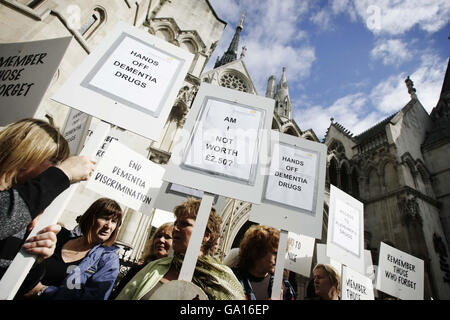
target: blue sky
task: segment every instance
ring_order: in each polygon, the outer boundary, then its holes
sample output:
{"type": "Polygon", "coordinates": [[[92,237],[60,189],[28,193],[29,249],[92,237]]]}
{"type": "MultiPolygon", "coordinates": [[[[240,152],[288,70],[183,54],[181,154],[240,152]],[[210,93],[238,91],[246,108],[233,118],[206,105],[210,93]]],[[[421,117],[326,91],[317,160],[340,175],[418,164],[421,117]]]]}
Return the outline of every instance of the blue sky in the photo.
{"type": "Polygon", "coordinates": [[[302,131],[312,128],[321,140],[324,136],[332,118],[357,135],[405,106],[411,100],[404,82],[408,74],[413,81],[417,95],[425,109],[430,112],[438,100],[450,51],[450,0],[329,0],[325,1],[303,0],[209,0],[218,15],[229,24],[204,71],[211,70],[218,55],[222,56],[230,43],[243,11],[246,15],[240,41],[240,49],[246,45],[247,51],[244,60],[259,94],[265,95],[267,79],[274,74],[278,81],[285,66],[290,95],[293,105],[293,116],[302,131]]]}

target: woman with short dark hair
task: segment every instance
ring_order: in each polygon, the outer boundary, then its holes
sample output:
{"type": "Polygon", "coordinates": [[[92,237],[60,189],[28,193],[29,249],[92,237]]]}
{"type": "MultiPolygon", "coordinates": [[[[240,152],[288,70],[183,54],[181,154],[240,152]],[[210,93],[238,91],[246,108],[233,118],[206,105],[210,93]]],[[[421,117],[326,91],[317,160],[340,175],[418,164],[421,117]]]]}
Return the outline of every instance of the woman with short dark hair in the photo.
{"type": "Polygon", "coordinates": [[[120,266],[119,259],[117,252],[119,248],[113,245],[116,239],[122,220],[122,209],[116,201],[106,198],[100,198],[93,203],[81,217],[79,225],[83,235],[79,237],[63,227],[58,236],[58,241],[54,254],[42,264],[44,275],[39,283],[29,292],[24,296],[29,297],[38,296],[44,299],[78,299],[82,300],[101,299],[107,300],[112,290],[115,281],[118,275],[120,266]]]}

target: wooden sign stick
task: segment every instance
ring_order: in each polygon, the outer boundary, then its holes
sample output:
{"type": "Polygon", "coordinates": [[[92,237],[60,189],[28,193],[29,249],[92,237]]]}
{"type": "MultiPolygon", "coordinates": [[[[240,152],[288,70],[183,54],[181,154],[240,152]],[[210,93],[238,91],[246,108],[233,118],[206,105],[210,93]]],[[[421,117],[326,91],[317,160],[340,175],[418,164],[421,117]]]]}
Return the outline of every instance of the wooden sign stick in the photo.
{"type": "MultiPolygon", "coordinates": [[[[12,300],[35,262],[36,256],[28,254],[23,248],[21,251],[17,254],[0,281],[0,300],[12,300]]],[[[76,190],[79,184],[73,184],[57,197],[50,205],[40,217],[36,225],[28,237],[29,238],[37,234],[37,232],[49,225],[56,224],[76,190]]],[[[101,146],[111,127],[110,125],[104,122],[100,122],[96,127],[96,130],[85,146],[80,154],[94,158],[98,148],[101,146]]]]}
{"type": "Polygon", "coordinates": [[[197,215],[192,233],[180,272],[178,279],[179,280],[191,281],[193,276],[204,235],[208,221],[210,213],[214,198],[215,195],[204,192],[200,206],[197,215]]]}
{"type": "Polygon", "coordinates": [[[283,274],[285,263],[285,259],[286,249],[288,238],[288,231],[284,230],[280,230],[280,235],[279,244],[278,248],[276,261],[274,277],[271,296],[271,300],[282,300],[282,296],[280,297],[282,286],[283,274]]]}

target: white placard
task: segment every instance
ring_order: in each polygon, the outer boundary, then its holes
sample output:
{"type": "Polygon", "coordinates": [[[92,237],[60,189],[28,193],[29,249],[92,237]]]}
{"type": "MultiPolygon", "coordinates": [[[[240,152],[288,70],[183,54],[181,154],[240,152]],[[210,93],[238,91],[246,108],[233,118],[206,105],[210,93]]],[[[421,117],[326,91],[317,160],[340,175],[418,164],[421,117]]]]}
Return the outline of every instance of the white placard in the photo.
{"type": "Polygon", "coordinates": [[[331,265],[339,275],[341,275],[342,265],[341,263],[327,256],[327,245],[325,244],[321,244],[317,243],[316,246],[316,256],[317,264],[324,264],[331,265]]]}
{"type": "Polygon", "coordinates": [[[304,150],[300,148],[279,143],[277,143],[274,148],[273,155],[278,155],[272,159],[265,195],[265,199],[313,212],[314,196],[319,158],[317,153],[310,150],[304,150]]]}
{"type": "Polygon", "coordinates": [[[67,117],[66,122],[64,126],[63,135],[68,142],[71,155],[77,155],[81,150],[91,122],[91,117],[87,114],[75,109],[71,109],[67,117]]]}
{"type": "Polygon", "coordinates": [[[322,239],[324,190],[325,186],[327,148],[325,144],[310,141],[306,139],[285,134],[271,130],[271,159],[262,199],[260,204],[253,206],[250,215],[250,220],[265,225],[319,239],[322,239]]]}
{"type": "Polygon", "coordinates": [[[155,199],[162,183],[162,177],[164,173],[164,168],[154,163],[117,141],[112,141],[102,158],[97,165],[95,171],[85,187],[95,192],[113,199],[139,212],[150,215],[154,206],[155,199]]]}
{"type": "Polygon", "coordinates": [[[156,209],[151,223],[155,228],[159,228],[162,224],[169,222],[173,222],[175,221],[175,217],[173,213],[174,212],[163,211],[165,210],[156,209]]]}
{"type": "MultiPolygon", "coordinates": [[[[199,199],[202,199],[204,192],[199,190],[176,184],[163,181],[163,183],[156,198],[155,203],[155,207],[166,211],[173,212],[174,208],[187,200],[187,198],[191,197],[199,199]]],[[[216,195],[214,198],[213,205],[219,215],[220,215],[226,203],[225,197],[220,197],[216,195]]]]}
{"type": "Polygon", "coordinates": [[[315,238],[305,236],[296,234],[292,232],[288,232],[288,251],[285,256],[285,264],[284,268],[291,271],[302,275],[306,277],[310,277],[311,271],[311,266],[314,250],[315,238]]]}
{"type": "Polygon", "coordinates": [[[343,266],[341,282],[341,300],[374,300],[374,293],[372,281],[368,278],[355,271],[350,268],[343,266]]]}
{"type": "Polygon", "coordinates": [[[192,61],[193,57],[191,53],[154,36],[144,31],[120,21],[110,33],[105,37],[100,45],[84,60],[82,64],[52,99],[113,124],[153,140],[158,140],[174,102],[192,61]]]}
{"type": "Polygon", "coordinates": [[[330,184],[330,200],[328,225],[327,246],[327,255],[332,258],[362,274],[365,274],[364,251],[364,246],[363,205],[361,202],[334,186],[330,184]]]}
{"type": "Polygon", "coordinates": [[[379,264],[378,264],[376,288],[392,296],[405,300],[423,300],[424,296],[424,261],[381,242],[380,247],[379,264]]]}
{"type": "Polygon", "coordinates": [[[334,220],[334,228],[333,237],[332,241],[336,244],[342,247],[347,249],[355,255],[360,255],[360,230],[359,228],[361,215],[359,211],[350,204],[345,202],[338,198],[337,198],[335,203],[334,220]]]}
{"type": "Polygon", "coordinates": [[[364,275],[371,280],[374,287],[376,284],[376,271],[372,261],[371,251],[369,250],[364,250],[365,271],[364,275]]]}
{"type": "Polygon", "coordinates": [[[5,126],[24,118],[33,118],[47,90],[70,42],[72,37],[66,37],[36,41],[16,43],[0,43],[0,126],[5,126]]]}
{"type": "Polygon", "coordinates": [[[190,142],[185,153],[184,165],[193,168],[210,173],[241,180],[249,184],[254,184],[255,166],[255,157],[258,152],[259,142],[257,133],[262,129],[264,114],[264,110],[220,100],[219,99],[209,98],[204,106],[190,142]],[[244,131],[255,133],[245,137],[244,131]]]}
{"type": "Polygon", "coordinates": [[[185,186],[217,195],[254,203],[260,203],[264,179],[264,166],[267,162],[269,143],[268,134],[270,130],[275,100],[206,83],[202,83],[187,117],[183,130],[175,144],[164,178],[165,181],[185,186]],[[206,143],[215,142],[219,147],[218,151],[207,149],[206,143]],[[216,117],[215,128],[208,122],[216,117]],[[223,111],[218,107],[223,106],[223,111]]]}

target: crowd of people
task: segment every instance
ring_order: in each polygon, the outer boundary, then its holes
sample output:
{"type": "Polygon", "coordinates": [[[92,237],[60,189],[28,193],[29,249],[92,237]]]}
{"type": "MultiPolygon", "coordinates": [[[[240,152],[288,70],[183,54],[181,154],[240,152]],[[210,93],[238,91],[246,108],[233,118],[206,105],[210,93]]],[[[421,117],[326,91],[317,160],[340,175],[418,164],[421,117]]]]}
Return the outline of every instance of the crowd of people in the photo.
{"type": "MultiPolygon", "coordinates": [[[[0,280],[20,249],[37,256],[36,261],[17,293],[15,299],[32,299],[55,300],[69,299],[92,300],[147,300],[170,283],[176,284],[192,233],[201,201],[191,198],[174,208],[175,222],[161,225],[150,238],[148,249],[143,255],[140,262],[124,276],[119,278],[120,262],[115,242],[122,222],[123,210],[114,199],[102,198],[95,200],[79,218],[77,228],[69,230],[56,224],[47,226],[32,237],[28,236],[42,213],[70,184],[88,180],[94,170],[96,161],[84,156],[70,156],[68,143],[55,127],[42,120],[24,119],[8,126],[0,131],[0,220],[0,280]]],[[[216,256],[220,241],[221,218],[212,207],[191,282],[211,300],[271,300],[280,231],[269,226],[255,225],[247,230],[238,248],[234,249],[222,262],[216,256]]],[[[313,269],[314,300],[339,300],[340,276],[330,265],[320,264],[313,269]]],[[[289,274],[285,272],[279,297],[284,300],[297,300],[297,294],[289,279],[289,274]]]]}

